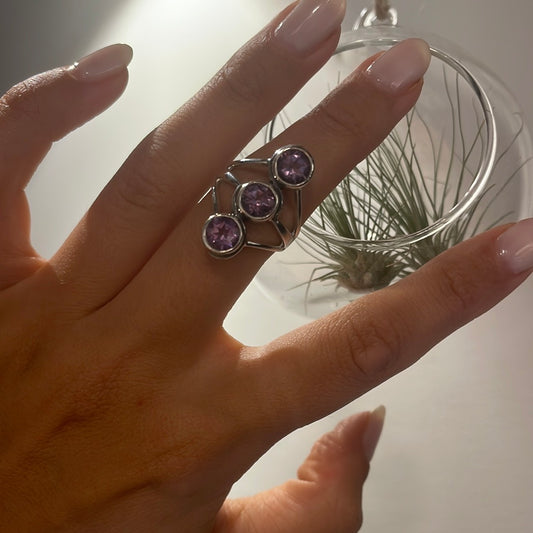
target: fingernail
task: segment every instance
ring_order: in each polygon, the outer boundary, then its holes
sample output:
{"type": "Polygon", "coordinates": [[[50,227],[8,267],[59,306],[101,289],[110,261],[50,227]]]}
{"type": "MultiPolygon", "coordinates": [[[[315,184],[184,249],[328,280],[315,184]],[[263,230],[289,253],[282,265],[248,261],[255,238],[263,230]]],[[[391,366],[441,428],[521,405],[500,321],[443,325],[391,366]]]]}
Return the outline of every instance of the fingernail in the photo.
{"type": "Polygon", "coordinates": [[[519,274],[527,271],[533,268],[533,217],[522,221],[514,225],[497,238],[498,253],[510,271],[515,274],[519,274]]]}
{"type": "Polygon", "coordinates": [[[370,462],[373,457],[381,435],[384,423],[386,412],[385,406],[380,406],[370,414],[363,438],[363,447],[366,458],[370,462]]]}
{"type": "Polygon", "coordinates": [[[346,5],[346,0],[301,0],[276,29],[275,36],[283,45],[300,53],[308,53],[312,51],[339,27],[345,15],[346,5]]]}
{"type": "Polygon", "coordinates": [[[392,93],[400,93],[411,87],[420,80],[428,69],[431,59],[431,53],[428,45],[424,40],[412,38],[398,43],[376,59],[366,70],[366,75],[382,90],[392,93]]]}
{"type": "Polygon", "coordinates": [[[67,69],[68,73],[76,80],[86,82],[92,82],[99,81],[112,76],[126,69],[132,59],[133,51],[131,47],[125,44],[115,44],[101,49],[82,58],[67,69]]]}

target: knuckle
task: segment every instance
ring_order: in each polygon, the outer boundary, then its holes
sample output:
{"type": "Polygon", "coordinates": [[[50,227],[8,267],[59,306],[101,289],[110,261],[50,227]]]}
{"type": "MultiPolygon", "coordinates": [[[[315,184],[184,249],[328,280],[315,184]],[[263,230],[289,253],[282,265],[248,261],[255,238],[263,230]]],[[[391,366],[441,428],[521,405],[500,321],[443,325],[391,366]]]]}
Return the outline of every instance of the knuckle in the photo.
{"type": "Polygon", "coordinates": [[[21,118],[33,121],[37,119],[41,113],[41,108],[39,100],[37,97],[38,79],[32,78],[19,83],[10,89],[0,100],[0,111],[3,116],[10,115],[14,115],[17,120],[21,118]]]}
{"type": "Polygon", "coordinates": [[[475,304],[478,299],[479,292],[472,271],[472,266],[457,264],[454,265],[446,264],[440,267],[436,279],[440,280],[438,291],[439,295],[438,299],[445,305],[446,309],[455,314],[463,314],[468,312],[475,304]]]}
{"type": "Polygon", "coordinates": [[[253,62],[247,62],[246,68],[242,68],[242,61],[235,57],[234,60],[227,64],[220,70],[215,79],[215,84],[222,88],[227,98],[238,105],[256,105],[265,98],[265,85],[264,81],[269,75],[265,66],[260,59],[253,62]]]}
{"type": "Polygon", "coordinates": [[[118,181],[114,191],[119,200],[120,204],[126,207],[126,209],[133,208],[137,211],[142,210],[152,211],[159,206],[164,194],[161,188],[155,181],[151,179],[140,169],[133,169],[128,172],[127,177],[118,181]]]}
{"type": "Polygon", "coordinates": [[[329,457],[337,455],[343,451],[343,444],[339,436],[338,432],[330,431],[317,440],[313,445],[310,456],[314,459],[320,461],[329,457]]]}
{"type": "Polygon", "coordinates": [[[38,139],[48,142],[57,140],[84,120],[84,105],[77,105],[71,92],[67,98],[62,81],[64,74],[64,70],[60,68],[40,74],[19,83],[7,91],[0,99],[0,120],[6,124],[8,132],[21,131],[21,126],[25,131],[38,139]]]}
{"type": "Polygon", "coordinates": [[[365,138],[365,133],[360,119],[356,114],[354,110],[348,107],[335,104],[331,99],[327,99],[313,111],[312,116],[316,122],[318,130],[322,133],[333,137],[350,138],[365,138]]]}
{"type": "Polygon", "coordinates": [[[351,323],[348,329],[349,333],[346,339],[347,360],[349,364],[348,375],[353,377],[355,372],[356,378],[364,382],[374,383],[382,381],[394,372],[401,353],[403,344],[400,324],[391,322],[375,317],[367,317],[355,325],[351,323]]]}
{"type": "MultiPolygon", "coordinates": [[[[167,167],[167,164],[157,160],[162,159],[158,153],[159,150],[152,149],[148,161],[140,162],[136,161],[128,163],[123,175],[116,181],[113,191],[118,199],[119,204],[125,206],[127,211],[133,207],[136,213],[140,208],[140,210],[152,212],[161,208],[169,193],[163,176],[168,172],[160,170],[162,166],[167,167]]],[[[170,170],[167,175],[173,175],[170,170]]]]}

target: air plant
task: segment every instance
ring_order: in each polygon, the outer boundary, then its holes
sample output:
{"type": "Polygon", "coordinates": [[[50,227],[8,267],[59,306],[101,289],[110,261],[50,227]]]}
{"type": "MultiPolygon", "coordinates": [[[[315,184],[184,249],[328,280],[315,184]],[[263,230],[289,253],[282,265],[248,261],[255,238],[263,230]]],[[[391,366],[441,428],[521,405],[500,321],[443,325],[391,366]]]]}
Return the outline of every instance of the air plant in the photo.
{"type": "Polygon", "coordinates": [[[354,176],[350,175],[335,189],[319,207],[312,217],[314,225],[306,224],[302,229],[302,236],[297,243],[321,265],[315,268],[313,276],[321,271],[325,272],[311,279],[325,281],[333,278],[341,286],[355,290],[364,290],[386,286],[402,273],[406,267],[399,258],[397,252],[384,252],[360,249],[335,243],[323,238],[321,233],[316,231],[316,227],[327,233],[350,239],[366,239],[369,234],[376,239],[385,238],[388,234],[388,229],[385,223],[385,213],[378,213],[379,207],[375,209],[371,204],[372,198],[368,195],[364,211],[360,210],[360,204],[366,200],[355,195],[352,183],[354,176]]]}
{"type": "MultiPolygon", "coordinates": [[[[302,229],[302,235],[297,242],[317,264],[308,283],[333,280],[340,286],[356,291],[381,288],[417,269],[440,253],[479,232],[496,225],[512,213],[504,213],[495,219],[489,219],[490,208],[519,171],[521,166],[499,186],[493,183],[487,187],[470,210],[454,223],[432,236],[403,248],[392,249],[372,247],[371,242],[414,233],[425,228],[445,215],[460,199],[471,184],[480,165],[485,141],[483,134],[485,125],[474,105],[475,130],[467,142],[458,74],[453,89],[444,70],[444,83],[451,114],[451,141],[447,153],[445,149],[444,131],[437,140],[419,111],[415,108],[381,145],[348,175],[317,209],[302,229]],[[414,129],[423,132],[429,142],[431,165],[422,165],[422,149],[427,162],[428,149],[416,146],[414,129]],[[362,242],[344,245],[342,239],[365,241],[367,245],[362,242]],[[331,239],[327,235],[339,237],[331,239]]],[[[519,129],[509,146],[504,149],[497,160],[496,166],[509,150],[520,133],[519,129]]]]}

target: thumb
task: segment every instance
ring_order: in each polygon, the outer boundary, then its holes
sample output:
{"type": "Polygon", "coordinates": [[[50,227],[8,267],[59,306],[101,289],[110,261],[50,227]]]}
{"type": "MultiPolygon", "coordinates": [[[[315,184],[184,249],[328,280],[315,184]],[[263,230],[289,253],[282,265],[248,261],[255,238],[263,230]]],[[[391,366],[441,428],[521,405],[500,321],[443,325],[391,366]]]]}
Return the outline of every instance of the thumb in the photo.
{"type": "Polygon", "coordinates": [[[298,478],[273,489],[248,498],[227,501],[220,512],[215,529],[216,533],[236,533],[253,531],[257,533],[290,533],[294,532],[319,533],[326,531],[353,533],[362,526],[362,491],[369,469],[369,462],[373,455],[381,433],[385,416],[385,408],[381,407],[372,412],[366,412],[355,415],[343,421],[331,432],[324,435],[316,442],[307,458],[298,471],[298,478]]]}

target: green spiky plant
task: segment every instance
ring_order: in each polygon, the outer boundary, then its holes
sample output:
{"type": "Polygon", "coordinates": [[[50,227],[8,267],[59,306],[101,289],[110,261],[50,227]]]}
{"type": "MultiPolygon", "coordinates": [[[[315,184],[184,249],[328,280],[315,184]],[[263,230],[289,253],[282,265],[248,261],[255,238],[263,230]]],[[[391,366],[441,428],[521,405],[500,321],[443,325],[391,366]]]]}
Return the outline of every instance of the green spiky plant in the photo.
{"type": "MultiPolygon", "coordinates": [[[[443,136],[436,143],[428,126],[416,108],[405,118],[403,134],[397,128],[362,164],[357,166],[323,202],[303,227],[299,244],[317,264],[308,283],[334,280],[341,286],[354,291],[363,291],[385,287],[395,279],[406,275],[447,249],[481,231],[496,225],[512,213],[504,213],[496,219],[487,220],[490,208],[520,170],[520,166],[502,185],[490,184],[468,212],[457,221],[433,236],[401,249],[382,251],[362,246],[344,246],[324,237],[322,232],[347,239],[378,241],[397,235],[411,234],[423,229],[446,214],[450,205],[455,205],[470,185],[480,165],[485,141],[482,134],[485,126],[474,105],[474,114],[477,122],[474,137],[467,143],[465,131],[458,74],[453,88],[444,72],[444,82],[447,98],[450,105],[452,128],[450,153],[445,157],[443,136]],[[414,120],[424,129],[431,146],[432,172],[424,170],[413,132],[414,120]]],[[[496,166],[509,150],[520,133],[520,128],[511,143],[499,156],[496,166]]]]}

